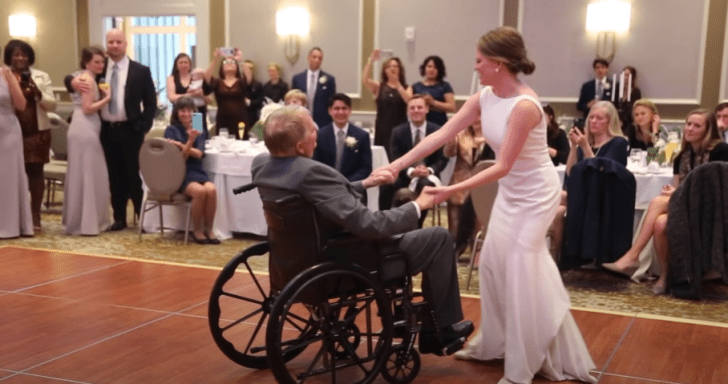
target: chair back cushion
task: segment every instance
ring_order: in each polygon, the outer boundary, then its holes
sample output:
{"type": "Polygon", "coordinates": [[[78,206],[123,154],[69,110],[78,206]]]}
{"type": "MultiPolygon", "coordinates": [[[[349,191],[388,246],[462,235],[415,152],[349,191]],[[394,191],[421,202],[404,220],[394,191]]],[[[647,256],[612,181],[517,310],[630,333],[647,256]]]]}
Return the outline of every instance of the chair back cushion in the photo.
{"type": "MultiPolygon", "coordinates": [[[[498,187],[498,182],[491,182],[493,183],[484,184],[472,189],[471,192],[471,197],[474,209],[477,217],[483,227],[483,231],[487,230],[488,224],[497,193],[498,187]]],[[[486,169],[495,164],[495,160],[486,160],[478,163],[473,169],[473,175],[478,173],[486,169]]]]}
{"type": "Polygon", "coordinates": [[[186,168],[181,152],[177,147],[163,139],[154,138],[143,142],[139,155],[139,161],[140,171],[145,183],[149,189],[151,194],[156,195],[169,196],[178,191],[184,179],[186,168]]]}
{"type": "Polygon", "coordinates": [[[67,135],[69,127],[68,123],[55,113],[49,113],[49,118],[51,129],[51,147],[55,160],[67,160],[67,135]]]}

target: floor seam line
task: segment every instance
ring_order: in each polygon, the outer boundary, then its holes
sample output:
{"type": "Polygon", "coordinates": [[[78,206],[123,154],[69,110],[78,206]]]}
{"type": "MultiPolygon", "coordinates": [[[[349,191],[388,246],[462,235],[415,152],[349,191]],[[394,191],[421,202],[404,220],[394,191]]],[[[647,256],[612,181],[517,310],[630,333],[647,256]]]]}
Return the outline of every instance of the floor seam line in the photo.
{"type": "Polygon", "coordinates": [[[611,362],[630,330],[632,326],[636,320],[636,315],[635,315],[619,339],[607,360],[597,379],[598,382],[601,378],[605,374],[611,362]]]}
{"type": "Polygon", "coordinates": [[[92,270],[77,274],[68,276],[61,278],[44,282],[13,291],[8,292],[10,293],[19,293],[35,288],[50,284],[59,282],[78,277],[97,272],[101,271],[132,262],[130,261],[124,261],[122,262],[107,266],[92,270]]]}

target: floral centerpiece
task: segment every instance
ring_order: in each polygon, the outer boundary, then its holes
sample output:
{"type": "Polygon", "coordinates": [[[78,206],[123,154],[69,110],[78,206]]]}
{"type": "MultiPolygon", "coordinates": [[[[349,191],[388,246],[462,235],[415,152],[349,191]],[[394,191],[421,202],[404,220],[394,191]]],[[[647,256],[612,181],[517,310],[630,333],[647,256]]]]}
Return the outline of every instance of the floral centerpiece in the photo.
{"type": "Polygon", "coordinates": [[[661,165],[668,165],[672,164],[676,156],[680,151],[681,143],[677,132],[669,132],[666,140],[662,138],[657,139],[653,148],[649,148],[647,151],[647,163],[654,161],[661,165]]]}

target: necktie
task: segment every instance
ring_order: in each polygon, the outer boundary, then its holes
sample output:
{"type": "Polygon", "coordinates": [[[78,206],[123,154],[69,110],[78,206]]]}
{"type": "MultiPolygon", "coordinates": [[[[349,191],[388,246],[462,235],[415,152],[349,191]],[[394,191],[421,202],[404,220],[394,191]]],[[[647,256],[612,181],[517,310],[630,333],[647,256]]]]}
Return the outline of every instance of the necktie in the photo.
{"type": "Polygon", "coordinates": [[[336,153],[335,168],[341,172],[341,167],[342,163],[343,153],[345,145],[345,132],[342,130],[337,130],[336,149],[336,153]]]}
{"type": "Polygon", "coordinates": [[[307,92],[308,102],[309,111],[313,114],[313,103],[315,95],[316,87],[316,77],[315,73],[311,73],[309,81],[307,88],[307,92]]]}
{"type": "Polygon", "coordinates": [[[599,100],[602,98],[603,94],[603,84],[601,81],[597,81],[595,99],[599,100]]]}
{"type": "MultiPolygon", "coordinates": [[[[415,147],[420,143],[421,139],[421,133],[420,129],[416,129],[415,134],[414,142],[413,143],[413,147],[415,147]]],[[[424,163],[421,159],[414,164],[416,166],[424,164],[424,163]]]]}
{"type": "Polygon", "coordinates": [[[114,64],[112,68],[112,73],[110,83],[110,88],[111,96],[109,104],[109,114],[116,114],[118,109],[116,101],[115,94],[117,90],[118,84],[118,68],[119,70],[118,64],[114,64]]]}

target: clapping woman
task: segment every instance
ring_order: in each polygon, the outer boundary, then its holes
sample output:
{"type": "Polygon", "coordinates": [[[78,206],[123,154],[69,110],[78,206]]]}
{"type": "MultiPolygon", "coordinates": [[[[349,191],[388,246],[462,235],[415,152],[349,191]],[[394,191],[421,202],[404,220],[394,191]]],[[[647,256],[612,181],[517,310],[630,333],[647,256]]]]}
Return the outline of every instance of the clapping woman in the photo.
{"type": "Polygon", "coordinates": [[[220,242],[213,233],[213,227],[217,204],[217,195],[216,188],[203,168],[202,159],[204,155],[204,146],[206,135],[192,128],[192,115],[196,110],[194,102],[191,98],[184,96],[179,98],[174,105],[169,125],[165,131],[164,136],[168,141],[179,148],[186,162],[186,173],[180,191],[192,199],[191,217],[194,227],[192,236],[194,241],[200,244],[219,244],[220,242]]]}
{"type": "Polygon", "coordinates": [[[0,238],[11,238],[21,236],[33,236],[33,230],[30,205],[28,195],[28,180],[24,169],[23,144],[21,129],[19,122],[15,114],[15,110],[23,110],[26,106],[26,100],[22,92],[17,79],[8,67],[0,67],[0,163],[3,167],[3,179],[0,185],[0,211],[4,215],[0,223],[0,238]]]}
{"type": "Polygon", "coordinates": [[[84,70],[81,75],[90,86],[90,90],[81,94],[73,93],[74,110],[71,124],[68,133],[68,168],[65,183],[62,221],[66,233],[72,235],[97,235],[111,225],[110,208],[110,193],[108,172],[102,146],[100,140],[101,122],[98,111],[111,101],[111,91],[106,83],[97,87],[95,80],[96,76],[104,71],[105,61],[104,51],[99,47],[93,46],[82,49],[81,68],[84,70]]]}
{"type": "Polygon", "coordinates": [[[444,80],[446,73],[444,62],[439,56],[433,55],[427,57],[420,66],[420,74],[424,77],[422,81],[416,83],[412,86],[413,93],[425,95],[425,100],[430,108],[426,118],[428,121],[441,126],[447,122],[447,112],[453,113],[456,112],[456,104],[454,96],[454,92],[450,84],[444,80]]]}
{"type": "Polygon", "coordinates": [[[380,81],[371,79],[371,68],[373,63],[381,58],[381,49],[375,49],[367,62],[362,75],[364,85],[376,98],[377,109],[375,122],[374,145],[383,146],[389,154],[390,137],[394,127],[407,122],[407,103],[413,94],[412,88],[407,86],[403,67],[399,58],[391,57],[383,62],[380,81]]]}

